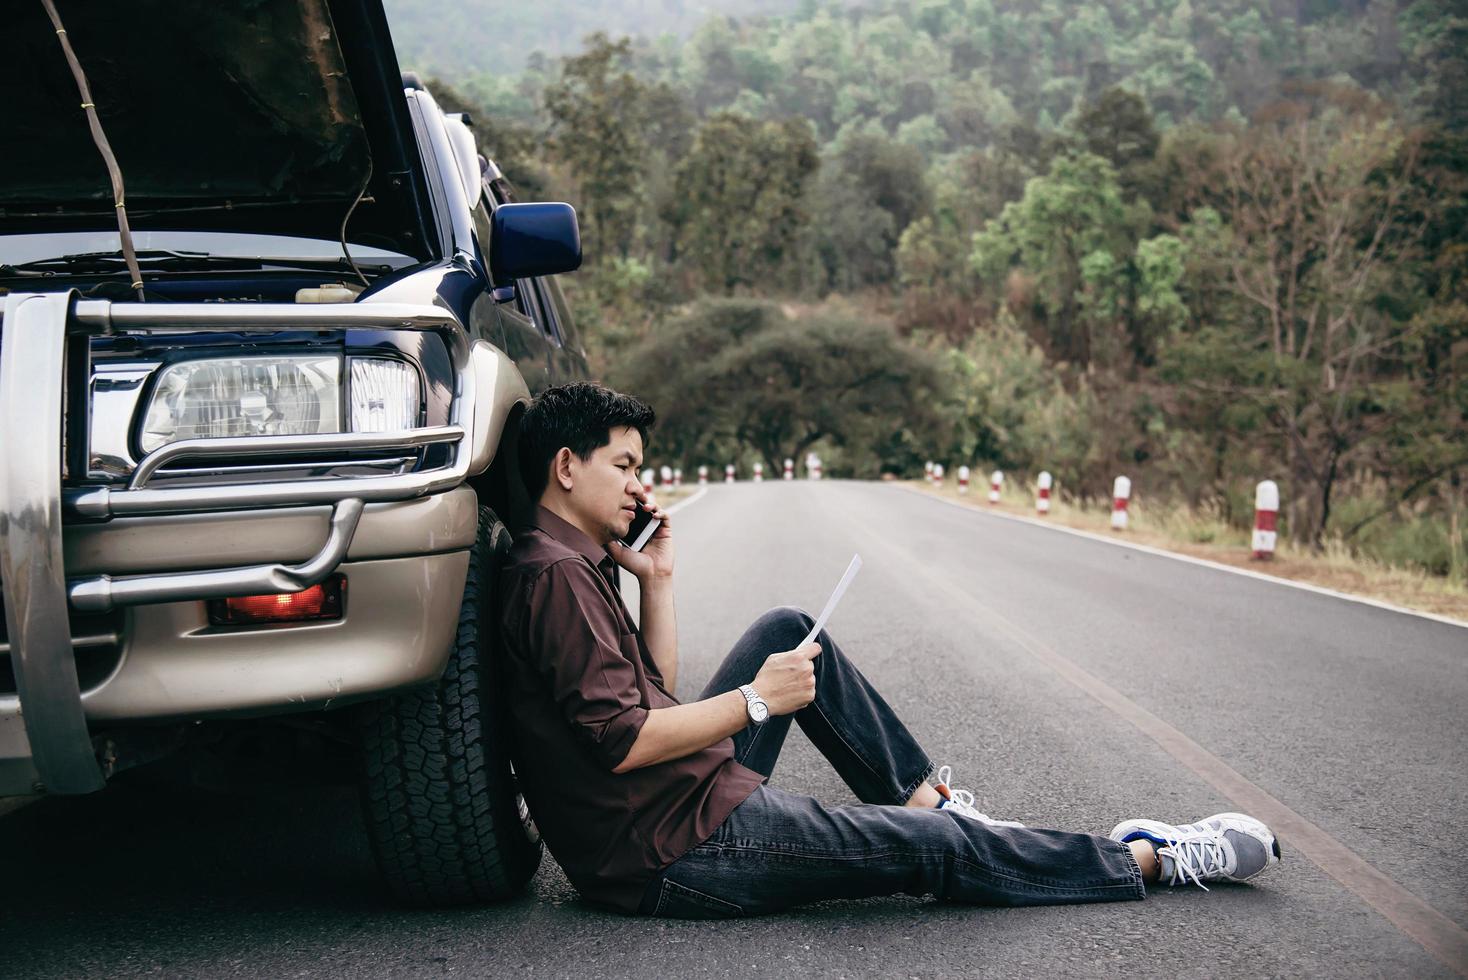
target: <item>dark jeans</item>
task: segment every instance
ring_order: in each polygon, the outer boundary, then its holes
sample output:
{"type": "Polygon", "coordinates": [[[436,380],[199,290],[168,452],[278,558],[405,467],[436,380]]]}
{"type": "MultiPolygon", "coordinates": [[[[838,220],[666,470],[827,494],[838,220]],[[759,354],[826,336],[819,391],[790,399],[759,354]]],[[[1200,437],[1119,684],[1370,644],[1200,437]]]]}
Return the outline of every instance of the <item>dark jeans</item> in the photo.
{"type": "MultiPolygon", "coordinates": [[[[1103,837],[1044,829],[993,827],[951,811],[901,806],[932,771],[934,766],[884,700],[824,631],[818,638],[824,651],[815,658],[816,697],[806,709],[746,728],[734,736],[736,761],[769,777],[793,718],[863,803],[831,807],[812,798],[761,785],[710,837],[663,870],[645,892],[641,913],[682,918],[712,918],[767,913],[815,901],[905,893],[987,905],[1014,906],[1138,899],[1146,896],[1141,873],[1127,846],[1103,837]]],[[[769,654],[794,648],[814,624],[808,613],[784,606],[764,614],[740,639],[699,698],[703,699],[751,682],[769,654]]]]}

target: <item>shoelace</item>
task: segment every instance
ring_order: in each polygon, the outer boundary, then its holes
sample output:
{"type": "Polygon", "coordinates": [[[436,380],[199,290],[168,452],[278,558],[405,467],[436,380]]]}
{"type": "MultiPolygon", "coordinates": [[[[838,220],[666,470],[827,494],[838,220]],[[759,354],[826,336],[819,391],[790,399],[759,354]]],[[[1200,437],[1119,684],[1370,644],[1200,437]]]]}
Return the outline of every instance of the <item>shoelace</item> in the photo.
{"type": "Polygon", "coordinates": [[[951,800],[957,803],[962,807],[973,811],[974,796],[971,792],[953,787],[951,783],[952,775],[952,766],[945,765],[939,768],[936,781],[948,789],[951,800]]]}
{"type": "Polygon", "coordinates": [[[1193,883],[1206,891],[1210,890],[1202,882],[1203,876],[1227,874],[1227,855],[1221,842],[1221,834],[1204,831],[1196,831],[1179,836],[1158,849],[1159,857],[1165,850],[1173,860],[1173,876],[1170,885],[1177,885],[1180,879],[1185,885],[1191,877],[1193,883]]]}
{"type": "Polygon", "coordinates": [[[949,805],[960,813],[988,823],[1004,826],[1024,826],[1014,821],[999,821],[977,810],[974,805],[975,797],[971,792],[953,787],[951,783],[952,771],[951,766],[943,765],[937,772],[937,782],[944,785],[950,794],[949,805]]]}

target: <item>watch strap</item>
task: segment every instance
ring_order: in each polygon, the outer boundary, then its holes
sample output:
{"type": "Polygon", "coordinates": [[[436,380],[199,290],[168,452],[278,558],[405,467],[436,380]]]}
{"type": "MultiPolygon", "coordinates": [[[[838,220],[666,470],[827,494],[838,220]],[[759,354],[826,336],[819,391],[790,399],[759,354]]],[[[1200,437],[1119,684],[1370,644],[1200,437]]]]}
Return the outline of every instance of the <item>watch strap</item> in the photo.
{"type": "Polygon", "coordinates": [[[764,705],[768,712],[768,705],[764,700],[755,690],[751,685],[740,685],[739,690],[746,700],[746,709],[750,716],[751,720],[755,720],[753,714],[753,705],[757,702],[764,705]]]}

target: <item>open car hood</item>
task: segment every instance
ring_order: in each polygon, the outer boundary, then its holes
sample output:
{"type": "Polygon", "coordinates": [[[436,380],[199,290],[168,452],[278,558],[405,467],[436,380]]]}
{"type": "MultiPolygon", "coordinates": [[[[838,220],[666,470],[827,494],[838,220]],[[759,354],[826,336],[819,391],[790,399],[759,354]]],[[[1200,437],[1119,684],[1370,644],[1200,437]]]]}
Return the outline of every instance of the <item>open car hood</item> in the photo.
{"type": "MultiPolygon", "coordinates": [[[[335,239],[352,201],[365,190],[364,199],[351,219],[352,240],[428,259],[434,248],[428,194],[381,0],[130,0],[124,3],[57,0],[57,5],[125,180],[127,213],[134,230],[217,229],[335,239]]],[[[0,114],[0,234],[115,228],[114,206],[108,175],[79,104],[77,87],[43,6],[35,0],[8,9],[5,66],[10,96],[0,114]]]]}

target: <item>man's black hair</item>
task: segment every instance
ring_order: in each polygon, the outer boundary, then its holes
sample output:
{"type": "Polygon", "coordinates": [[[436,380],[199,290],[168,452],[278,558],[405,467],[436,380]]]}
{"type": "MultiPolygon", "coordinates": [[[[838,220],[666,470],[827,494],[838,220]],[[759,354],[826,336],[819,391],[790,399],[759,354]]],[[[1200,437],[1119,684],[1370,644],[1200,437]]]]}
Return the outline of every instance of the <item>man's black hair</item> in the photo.
{"type": "Polygon", "coordinates": [[[535,397],[520,423],[519,454],[522,477],[532,502],[538,501],[549,481],[549,465],[562,447],[568,448],[584,461],[588,461],[597,449],[610,443],[613,428],[636,428],[646,445],[649,428],[656,422],[653,408],[635,397],[616,392],[596,382],[576,382],[550,388],[535,397]]]}

